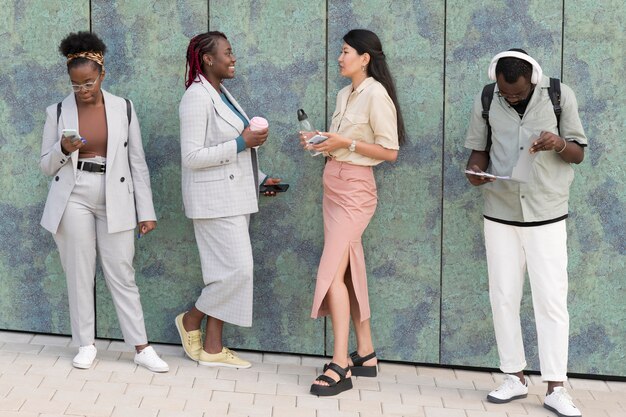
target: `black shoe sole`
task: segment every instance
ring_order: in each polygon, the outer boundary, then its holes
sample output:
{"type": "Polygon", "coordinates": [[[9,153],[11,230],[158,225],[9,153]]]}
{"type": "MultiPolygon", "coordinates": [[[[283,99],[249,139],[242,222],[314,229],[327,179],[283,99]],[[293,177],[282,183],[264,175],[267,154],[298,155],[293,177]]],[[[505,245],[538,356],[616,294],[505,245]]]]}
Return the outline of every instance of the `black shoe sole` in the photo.
{"type": "Polygon", "coordinates": [[[352,376],[369,377],[376,377],[377,375],[377,366],[373,365],[375,366],[353,366],[350,368],[352,375],[352,376]]]}
{"type": "Polygon", "coordinates": [[[346,378],[337,383],[336,385],[330,386],[316,384],[312,384],[310,392],[311,394],[319,396],[333,396],[353,388],[352,380],[350,378],[346,378]]]}
{"type": "Polygon", "coordinates": [[[489,395],[487,396],[487,400],[492,403],[501,404],[507,403],[513,401],[513,400],[522,399],[527,397],[527,394],[522,394],[524,395],[515,396],[508,399],[500,399],[489,395]]]}
{"type": "Polygon", "coordinates": [[[559,413],[556,409],[548,405],[544,404],[543,403],[543,407],[548,410],[555,413],[556,414],[560,417],[579,417],[583,416],[581,414],[577,415],[570,416],[563,414],[559,413]]]}

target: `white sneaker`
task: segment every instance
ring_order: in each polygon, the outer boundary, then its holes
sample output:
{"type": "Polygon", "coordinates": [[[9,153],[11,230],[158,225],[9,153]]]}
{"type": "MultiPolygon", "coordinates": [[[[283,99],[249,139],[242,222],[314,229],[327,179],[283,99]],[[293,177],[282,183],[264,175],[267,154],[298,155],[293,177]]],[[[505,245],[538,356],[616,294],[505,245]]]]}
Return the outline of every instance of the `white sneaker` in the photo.
{"type": "Polygon", "coordinates": [[[508,374],[505,374],[503,383],[495,390],[489,393],[487,397],[487,401],[494,403],[507,403],[513,400],[527,397],[528,391],[527,380],[523,385],[517,376],[508,374]]]}
{"type": "Polygon", "coordinates": [[[84,369],[89,369],[92,365],[97,353],[97,348],[93,345],[86,346],[80,346],[78,354],[74,357],[72,363],[75,368],[84,369]]]}
{"type": "Polygon", "coordinates": [[[544,402],[544,408],[554,412],[560,417],[581,417],[582,415],[578,408],[574,404],[572,399],[564,387],[555,387],[552,393],[546,396],[544,402]]]}
{"type": "Polygon", "coordinates": [[[151,346],[147,346],[141,351],[135,354],[134,363],[144,367],[153,372],[168,372],[169,368],[168,364],[160,358],[156,352],[151,346]]]}

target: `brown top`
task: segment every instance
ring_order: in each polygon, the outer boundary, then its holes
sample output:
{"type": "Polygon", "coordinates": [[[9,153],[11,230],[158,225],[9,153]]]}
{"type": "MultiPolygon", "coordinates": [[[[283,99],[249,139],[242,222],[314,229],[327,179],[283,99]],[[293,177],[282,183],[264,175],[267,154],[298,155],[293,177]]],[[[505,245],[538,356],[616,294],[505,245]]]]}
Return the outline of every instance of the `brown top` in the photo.
{"type": "Polygon", "coordinates": [[[86,106],[78,108],[78,116],[79,132],[82,137],[86,140],[86,144],[79,150],[79,158],[90,158],[96,156],[101,156],[106,157],[107,153],[107,143],[108,133],[106,119],[106,114],[105,105],[99,106],[86,106]]]}

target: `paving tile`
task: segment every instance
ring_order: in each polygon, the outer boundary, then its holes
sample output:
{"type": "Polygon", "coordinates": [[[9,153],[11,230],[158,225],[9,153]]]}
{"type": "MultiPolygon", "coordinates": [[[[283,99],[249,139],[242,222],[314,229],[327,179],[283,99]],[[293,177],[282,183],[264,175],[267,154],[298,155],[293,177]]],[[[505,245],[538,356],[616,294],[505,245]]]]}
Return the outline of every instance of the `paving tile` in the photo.
{"type": "Polygon", "coordinates": [[[436,387],[446,388],[469,389],[474,389],[475,387],[473,381],[469,380],[465,380],[453,379],[447,378],[435,377],[436,387]]]}
{"type": "Polygon", "coordinates": [[[3,411],[2,416],[3,417],[39,417],[40,415],[39,413],[35,412],[30,412],[10,411],[3,411]]]}
{"type": "Polygon", "coordinates": [[[81,402],[95,404],[100,394],[94,391],[88,391],[82,392],[79,390],[75,390],[60,388],[53,394],[52,400],[60,402],[75,403],[79,400],[81,402]]]}
{"type": "Polygon", "coordinates": [[[444,408],[454,409],[475,410],[479,410],[484,411],[485,409],[482,401],[477,400],[461,399],[443,399],[444,408]]]}
{"type": "Polygon", "coordinates": [[[347,399],[339,399],[339,410],[344,411],[371,412],[378,413],[382,413],[382,406],[379,401],[369,400],[347,399]]]}
{"type": "Polygon", "coordinates": [[[279,364],[277,373],[282,374],[286,374],[307,375],[313,378],[313,379],[322,373],[322,368],[317,368],[312,366],[308,366],[289,364],[279,364]]]}
{"type": "Polygon", "coordinates": [[[417,385],[407,384],[401,384],[391,383],[379,382],[380,391],[387,391],[404,393],[415,394],[420,394],[420,389],[417,385]]]}
{"type": "Polygon", "coordinates": [[[27,375],[37,375],[54,377],[63,378],[67,378],[71,370],[72,369],[65,366],[50,366],[35,364],[31,365],[29,371],[28,369],[27,375]]]}
{"type": "Polygon", "coordinates": [[[273,395],[263,394],[256,393],[254,397],[253,403],[256,405],[269,406],[287,408],[296,408],[296,396],[277,395],[273,395]]]}
{"type": "Polygon", "coordinates": [[[12,398],[0,398],[0,411],[3,416],[5,411],[18,411],[26,401],[26,398],[22,397],[16,397],[12,398]]]}
{"type": "Polygon", "coordinates": [[[45,367],[50,367],[56,364],[59,360],[58,355],[54,356],[49,356],[38,354],[19,353],[15,358],[13,362],[15,364],[24,364],[40,366],[45,367]]]}
{"type": "Polygon", "coordinates": [[[286,384],[278,383],[277,386],[277,395],[282,395],[305,396],[310,396],[310,385],[306,386],[304,385],[286,384]]]}
{"type": "Polygon", "coordinates": [[[227,416],[236,416],[247,417],[251,416],[260,417],[272,417],[272,406],[260,406],[248,404],[238,404],[240,403],[232,404],[231,402],[228,412],[227,416]]]}
{"type": "Polygon", "coordinates": [[[419,386],[419,390],[422,395],[426,395],[439,396],[444,399],[461,399],[460,393],[458,389],[448,388],[435,387],[423,386],[419,386]]]}
{"type": "Polygon", "coordinates": [[[42,345],[32,345],[28,343],[5,342],[0,349],[3,351],[8,352],[24,353],[37,354],[42,350],[42,345]]]}
{"type": "Polygon", "coordinates": [[[194,379],[193,388],[198,388],[210,390],[219,391],[233,392],[235,388],[235,381],[231,380],[223,380],[211,378],[198,378],[200,377],[194,379]]]}
{"type": "Polygon", "coordinates": [[[112,417],[157,417],[158,413],[158,410],[145,409],[141,409],[132,407],[124,406],[116,406],[111,416],[112,417]]]}
{"type": "Polygon", "coordinates": [[[466,413],[468,417],[507,417],[507,414],[504,412],[486,411],[476,410],[466,410],[466,413]]]}
{"type": "Polygon", "coordinates": [[[143,384],[150,384],[156,375],[156,374],[149,371],[138,367],[135,371],[131,371],[111,372],[110,377],[108,382],[132,383],[143,384]]]}
{"type": "Polygon", "coordinates": [[[133,372],[138,366],[132,362],[123,361],[114,359],[104,358],[100,355],[98,358],[99,360],[97,364],[92,368],[99,371],[112,372],[133,372]]]}
{"type": "Polygon", "coordinates": [[[205,417],[222,416],[226,416],[230,404],[227,402],[223,402],[211,401],[210,398],[205,398],[192,401],[187,401],[185,406],[184,411],[188,411],[195,412],[199,411],[203,412],[205,417]]]}
{"type": "Polygon", "coordinates": [[[219,368],[217,378],[221,380],[244,381],[253,382],[257,382],[259,377],[257,372],[251,369],[243,369],[223,368],[219,368]]]}
{"type": "Polygon", "coordinates": [[[353,377],[353,385],[355,389],[363,390],[368,391],[380,391],[381,389],[379,381],[377,379],[373,378],[357,377],[353,377]]]}
{"type": "Polygon", "coordinates": [[[617,400],[609,401],[605,401],[582,399],[574,400],[574,403],[578,406],[582,408],[589,409],[617,410],[623,410],[620,404],[617,400]]]}
{"type": "Polygon", "coordinates": [[[141,384],[129,383],[125,391],[122,391],[126,394],[133,395],[138,395],[144,397],[149,397],[164,398],[168,395],[170,388],[169,386],[162,386],[147,384],[141,384]]]}
{"type": "Polygon", "coordinates": [[[263,358],[264,354],[262,352],[242,351],[237,351],[237,355],[253,364],[253,367],[255,367],[263,362],[263,358]]]}
{"type": "Polygon", "coordinates": [[[82,380],[65,378],[61,377],[51,376],[45,376],[43,380],[39,386],[41,388],[50,388],[58,390],[80,392],[83,388],[86,381],[82,380]]]}
{"type": "Polygon", "coordinates": [[[0,343],[0,360],[0,364],[9,364],[13,362],[17,357],[19,353],[13,352],[3,351],[1,348],[3,345],[3,343],[0,343]]]}
{"type": "Polygon", "coordinates": [[[214,391],[211,397],[211,401],[223,402],[241,404],[253,404],[254,394],[246,393],[231,392],[219,391],[214,391]]]}
{"type": "Polygon", "coordinates": [[[456,378],[461,380],[482,381],[488,382],[495,383],[491,372],[486,372],[463,370],[455,369],[454,372],[456,378]]]}
{"type": "Polygon", "coordinates": [[[300,365],[301,361],[300,357],[296,355],[279,354],[273,353],[263,353],[263,363],[282,364],[289,364],[300,365]]]}
{"type": "Polygon", "coordinates": [[[289,375],[273,373],[259,373],[259,380],[258,378],[259,383],[264,383],[287,384],[298,384],[299,376],[294,374],[293,375],[289,375]]]}
{"type": "Polygon", "coordinates": [[[44,377],[39,375],[16,375],[4,374],[0,376],[0,384],[10,384],[16,387],[37,387],[42,381],[44,377]]]}
{"type": "Polygon", "coordinates": [[[12,390],[7,394],[6,398],[31,399],[45,402],[51,400],[55,392],[55,388],[42,388],[34,385],[32,386],[14,386],[12,390]]]}
{"type": "Polygon", "coordinates": [[[606,412],[609,417],[626,417],[626,410],[622,411],[613,410],[610,410],[606,412]]]}
{"type": "MultiPolygon", "coordinates": [[[[278,406],[274,406],[272,412],[272,417],[322,417],[327,415],[322,413],[323,410],[318,410],[311,408],[306,408],[300,407],[296,408],[294,407],[278,406]]],[[[359,417],[357,414],[355,417],[359,417]]]]}
{"type": "Polygon", "coordinates": [[[106,382],[87,380],[83,388],[83,391],[95,391],[101,393],[114,393],[121,394],[125,392],[128,384],[122,383],[118,383],[106,382]]]}
{"type": "Polygon", "coordinates": [[[134,347],[129,345],[122,341],[111,341],[106,349],[107,350],[111,351],[126,352],[134,352],[135,348],[134,347]]]}
{"type": "Polygon", "coordinates": [[[462,410],[454,409],[450,409],[430,407],[424,407],[424,415],[427,417],[466,417],[466,413],[462,410]]]}
{"type": "Polygon", "coordinates": [[[175,372],[171,370],[167,374],[174,374],[178,376],[188,377],[192,378],[196,377],[213,378],[213,379],[217,378],[218,369],[213,367],[199,366],[193,363],[188,366],[179,366],[175,372]]]}
{"type": "Polygon", "coordinates": [[[392,363],[384,362],[378,362],[378,367],[381,373],[386,373],[398,375],[404,374],[413,375],[417,375],[417,368],[413,365],[408,365],[392,363]]]}
{"type": "Polygon", "coordinates": [[[172,398],[164,396],[160,397],[148,395],[144,395],[144,397],[139,407],[141,409],[163,410],[178,411],[183,411],[186,403],[185,399],[172,398]]]}
{"type": "Polygon", "coordinates": [[[573,399],[587,399],[591,400],[592,399],[602,401],[613,402],[617,402],[621,400],[626,400],[626,392],[614,392],[592,391],[582,391],[590,394],[591,398],[582,397],[578,396],[571,395],[580,391],[578,390],[569,392],[573,399]]]}
{"type": "Polygon", "coordinates": [[[423,407],[416,405],[403,404],[391,403],[382,403],[382,415],[400,415],[405,416],[418,417],[425,416],[425,413],[423,407]]]}
{"type": "Polygon", "coordinates": [[[413,405],[435,407],[443,407],[443,399],[439,396],[427,395],[402,393],[401,396],[403,404],[408,404],[413,405]]]}
{"type": "Polygon", "coordinates": [[[614,381],[606,381],[606,383],[611,391],[614,392],[626,392],[626,382],[614,381]]]}
{"type": "Polygon", "coordinates": [[[264,382],[264,383],[257,382],[241,381],[236,381],[235,388],[235,392],[244,393],[275,395],[277,388],[277,384],[264,382]]]}
{"type": "Polygon", "coordinates": [[[174,387],[174,386],[181,387],[185,387],[192,388],[195,379],[191,377],[172,375],[168,373],[154,373],[151,384],[154,385],[174,387]]]}
{"type": "Polygon", "coordinates": [[[70,372],[67,378],[71,379],[95,382],[106,382],[110,380],[113,372],[105,371],[100,371],[93,369],[85,369],[71,368],[70,372]]]}
{"type": "Polygon", "coordinates": [[[4,331],[0,331],[0,342],[7,343],[29,343],[33,338],[33,334],[27,333],[18,332],[4,331]]]}
{"type": "Polygon", "coordinates": [[[306,396],[298,396],[296,400],[296,407],[309,408],[325,410],[339,410],[339,400],[333,397],[319,397],[309,394],[306,396]]]}
{"type": "Polygon", "coordinates": [[[20,375],[22,376],[26,375],[31,366],[30,364],[18,364],[14,363],[9,366],[3,368],[5,369],[2,369],[2,374],[7,376],[12,375],[20,375]]]}
{"type": "Polygon", "coordinates": [[[364,415],[363,413],[344,411],[322,410],[318,410],[317,413],[317,417],[363,417],[364,415]]]}
{"type": "Polygon", "coordinates": [[[78,402],[70,402],[69,406],[64,414],[71,415],[85,415],[91,417],[109,417],[113,412],[115,406],[111,405],[91,404],[85,401],[78,402]]]}
{"type": "Polygon", "coordinates": [[[437,377],[441,378],[456,379],[455,370],[453,369],[441,368],[435,367],[417,366],[417,375],[437,377]]]}
{"type": "Polygon", "coordinates": [[[69,346],[71,340],[71,336],[49,335],[34,335],[29,342],[31,344],[43,345],[56,346],[69,346]]]}
{"type": "Polygon", "coordinates": [[[20,409],[20,412],[24,411],[25,412],[52,413],[63,414],[69,405],[67,402],[45,401],[37,400],[39,399],[29,398],[25,402],[20,409]]]}
{"type": "Polygon", "coordinates": [[[383,403],[387,402],[390,403],[398,403],[398,404],[402,402],[402,398],[400,392],[388,391],[383,392],[377,391],[364,390],[360,392],[360,398],[366,400],[375,401],[383,403]]]}
{"type": "Polygon", "coordinates": [[[184,356],[184,351],[181,345],[176,345],[156,344],[150,344],[159,355],[176,356],[180,357],[184,356]]]}
{"type": "Polygon", "coordinates": [[[431,386],[436,386],[435,377],[423,375],[414,375],[404,374],[402,375],[397,375],[396,378],[397,383],[404,384],[418,385],[431,386]]]}
{"type": "Polygon", "coordinates": [[[301,359],[301,364],[304,366],[312,366],[319,369],[323,368],[323,365],[328,363],[333,359],[329,357],[302,356],[301,359]]]}
{"type": "Polygon", "coordinates": [[[133,394],[104,393],[100,393],[96,401],[96,404],[107,405],[112,405],[116,408],[120,407],[124,407],[136,409],[139,407],[143,398],[141,395],[133,394]]]}
{"type": "Polygon", "coordinates": [[[164,410],[160,410],[158,416],[159,417],[203,417],[204,413],[201,411],[180,411],[164,410]]]}

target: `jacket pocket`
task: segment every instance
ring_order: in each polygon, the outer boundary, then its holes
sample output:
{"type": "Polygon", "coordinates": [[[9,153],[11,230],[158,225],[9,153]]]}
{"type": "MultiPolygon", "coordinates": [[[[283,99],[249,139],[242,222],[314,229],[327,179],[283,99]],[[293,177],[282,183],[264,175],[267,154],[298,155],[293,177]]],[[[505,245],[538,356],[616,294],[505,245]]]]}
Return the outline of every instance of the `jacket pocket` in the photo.
{"type": "Polygon", "coordinates": [[[225,176],[225,170],[223,166],[219,166],[217,167],[212,167],[200,170],[194,170],[192,177],[194,182],[207,182],[224,180],[225,176]]]}

